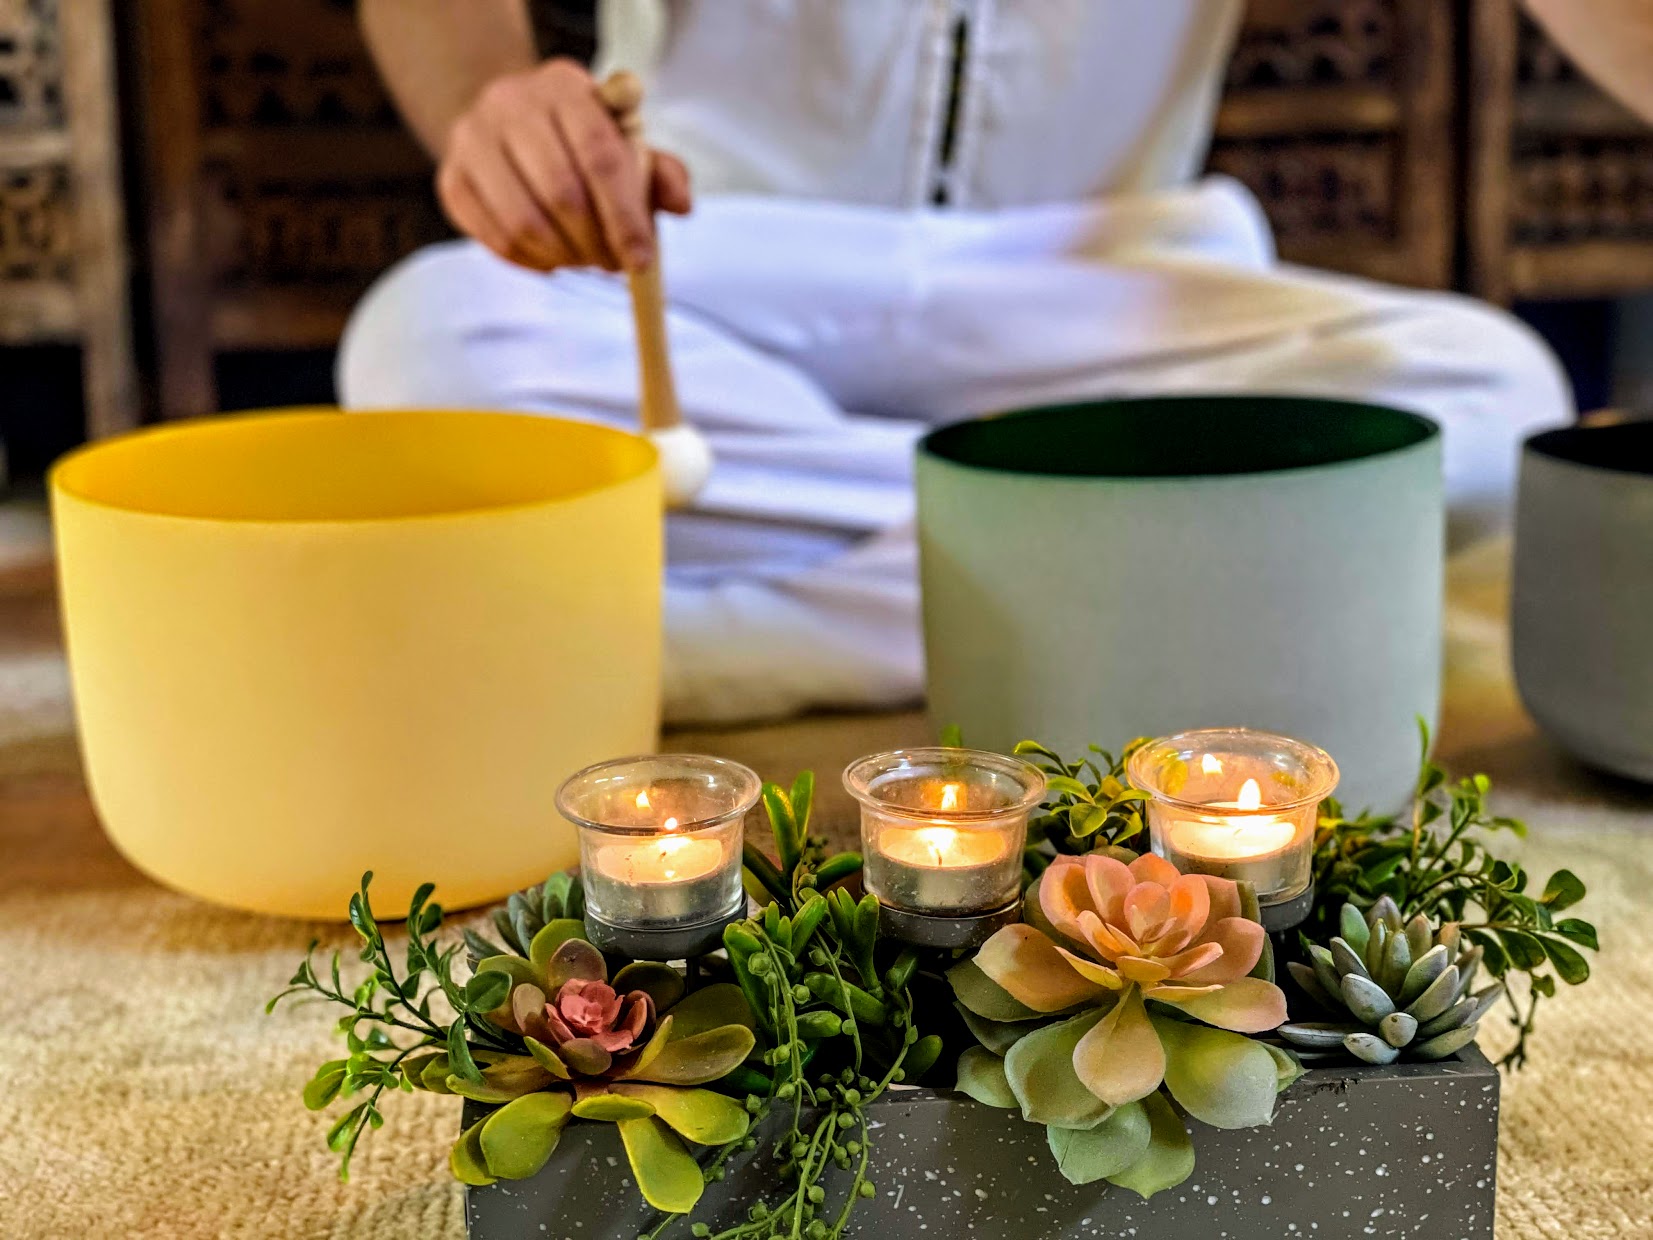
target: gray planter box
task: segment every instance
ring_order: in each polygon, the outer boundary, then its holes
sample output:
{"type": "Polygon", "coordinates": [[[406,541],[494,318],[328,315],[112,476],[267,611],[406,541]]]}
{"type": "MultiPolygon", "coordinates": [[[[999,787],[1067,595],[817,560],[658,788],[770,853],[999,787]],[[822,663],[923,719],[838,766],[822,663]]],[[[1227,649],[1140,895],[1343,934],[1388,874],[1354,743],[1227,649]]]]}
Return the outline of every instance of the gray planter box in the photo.
{"type": "MultiPolygon", "coordinates": [[[[1076,1188],[1058,1174],[1042,1128],[945,1090],[917,1089],[895,1093],[878,1103],[872,1176],[879,1195],[858,1205],[851,1230],[884,1240],[1096,1238],[1100,1240],[1309,1240],[1369,1240],[1386,1237],[1474,1240],[1493,1237],[1499,1074],[1474,1047],[1443,1063],[1311,1069],[1279,1099],[1274,1123],[1266,1128],[1224,1132],[1190,1121],[1198,1162],[1190,1180],[1149,1200],[1106,1184],[1076,1188]]],[[[637,1198],[614,1126],[579,1122],[567,1128],[552,1162],[534,1179],[466,1189],[470,1240],[633,1240],[653,1217],[637,1198]]],[[[720,1183],[709,1185],[695,1217],[719,1228],[737,1223],[766,1173],[755,1153],[720,1183]]],[[[467,1103],[467,1125],[484,1109],[467,1103]]]]}

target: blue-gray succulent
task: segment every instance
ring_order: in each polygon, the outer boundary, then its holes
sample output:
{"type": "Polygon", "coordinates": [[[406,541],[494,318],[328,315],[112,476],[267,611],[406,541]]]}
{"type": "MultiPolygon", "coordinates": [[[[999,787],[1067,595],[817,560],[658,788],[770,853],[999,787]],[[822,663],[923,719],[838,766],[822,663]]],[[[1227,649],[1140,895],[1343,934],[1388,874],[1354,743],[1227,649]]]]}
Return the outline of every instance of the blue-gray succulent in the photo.
{"type": "Polygon", "coordinates": [[[1436,928],[1421,914],[1405,922],[1395,901],[1385,895],[1363,914],[1353,903],[1342,906],[1339,935],[1326,946],[1310,945],[1310,964],[1292,962],[1287,966],[1299,987],[1331,1017],[1327,1021],[1287,1023],[1278,1029],[1279,1036],[1309,1057],[1346,1053],[1375,1066],[1402,1059],[1435,1060],[1450,1056],[1475,1040],[1479,1019],[1505,993],[1502,982],[1472,991],[1483,949],[1463,942],[1456,922],[1436,928]]]}

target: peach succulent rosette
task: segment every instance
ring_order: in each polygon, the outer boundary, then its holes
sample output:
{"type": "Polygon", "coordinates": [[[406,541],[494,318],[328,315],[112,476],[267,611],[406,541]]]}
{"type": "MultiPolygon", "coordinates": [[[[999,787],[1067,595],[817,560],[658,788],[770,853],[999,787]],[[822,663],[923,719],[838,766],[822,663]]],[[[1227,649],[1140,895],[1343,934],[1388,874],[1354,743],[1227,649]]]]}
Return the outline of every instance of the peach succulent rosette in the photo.
{"type": "Polygon", "coordinates": [[[1247,1036],[1273,1030],[1287,1019],[1284,994],[1273,982],[1255,975],[1267,943],[1264,929],[1247,910],[1247,897],[1233,880],[1182,873],[1154,854],[1127,861],[1096,853],[1056,859],[1029,893],[1026,922],[1001,929],[951,975],[960,1004],[981,1045],[960,1058],[960,1088],[986,1102],[1019,1107],[1027,1120],[1046,1124],[1065,1174],[1080,1183],[1106,1178],[1148,1194],[1181,1181],[1193,1167],[1192,1148],[1166,1094],[1188,1113],[1217,1127],[1238,1128],[1269,1122],[1277,1092],[1301,1071],[1290,1055],[1247,1036]]]}

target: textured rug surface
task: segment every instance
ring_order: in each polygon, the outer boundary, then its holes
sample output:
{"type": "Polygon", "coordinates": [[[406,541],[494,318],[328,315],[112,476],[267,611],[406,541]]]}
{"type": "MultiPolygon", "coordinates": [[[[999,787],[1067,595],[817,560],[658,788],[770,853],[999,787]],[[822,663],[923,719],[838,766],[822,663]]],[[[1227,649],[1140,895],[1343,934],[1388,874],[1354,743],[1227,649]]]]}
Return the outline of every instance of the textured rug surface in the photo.
{"type": "MultiPolygon", "coordinates": [[[[341,1186],[322,1142],[326,1121],[301,1109],[297,1093],[315,1064],[336,1054],[328,1010],[296,1005],[266,1018],[263,1001],[282,986],[311,936],[328,946],[351,943],[339,929],[226,912],[158,888],[118,857],[100,832],[79,782],[45,567],[5,545],[7,514],[0,510],[0,863],[0,1237],[369,1237],[456,1240],[464,1234],[461,1194],[448,1177],[444,1158],[457,1121],[456,1100],[421,1094],[393,1099],[386,1127],[363,1144],[351,1183],[341,1186]]],[[[1457,771],[1487,770],[1501,810],[1530,818],[1535,830],[1523,850],[1534,868],[1573,867],[1592,888],[1584,914],[1597,922],[1604,942],[1595,981],[1546,1009],[1530,1066],[1505,1084],[1498,1223],[1500,1240],[1653,1237],[1653,1126],[1644,1101],[1653,1094],[1653,1042],[1644,1035],[1653,1005],[1653,980],[1644,964],[1653,948],[1653,793],[1593,777],[1562,759],[1534,734],[1507,684],[1501,553],[1496,547],[1454,564],[1448,704],[1440,748],[1457,771]]],[[[928,737],[917,715],[821,718],[738,732],[678,735],[673,745],[728,754],[779,778],[807,765],[830,775],[856,754],[928,737]]],[[[831,778],[823,778],[825,820],[848,832],[850,811],[831,778]]],[[[28,542],[27,514],[8,527],[28,542]]]]}

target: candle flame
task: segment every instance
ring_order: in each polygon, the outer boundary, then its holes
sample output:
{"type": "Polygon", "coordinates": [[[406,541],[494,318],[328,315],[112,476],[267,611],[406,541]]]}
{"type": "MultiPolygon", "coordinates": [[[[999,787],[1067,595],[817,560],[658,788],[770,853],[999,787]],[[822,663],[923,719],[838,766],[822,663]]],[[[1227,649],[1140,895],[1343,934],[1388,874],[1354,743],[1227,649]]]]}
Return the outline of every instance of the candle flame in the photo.
{"type": "MultiPolygon", "coordinates": [[[[932,854],[936,867],[944,865],[946,855],[952,853],[957,837],[957,832],[954,828],[940,827],[921,828],[916,833],[920,843],[932,854]]],[[[956,785],[948,785],[948,789],[954,789],[956,785]]]]}
{"type": "Polygon", "coordinates": [[[1223,773],[1223,766],[1221,760],[1214,755],[1207,753],[1202,757],[1201,764],[1202,772],[1207,775],[1215,775],[1223,773]]]}
{"type": "MultiPolygon", "coordinates": [[[[683,837],[669,836],[660,840],[658,845],[662,866],[661,873],[665,879],[677,879],[678,871],[667,863],[672,854],[680,851],[689,844],[683,837]]],[[[664,828],[669,831],[675,829],[678,821],[674,818],[668,818],[664,828]]]]}
{"type": "MultiPolygon", "coordinates": [[[[647,790],[640,790],[635,797],[635,805],[638,810],[643,811],[651,810],[652,806],[647,790]]],[[[662,830],[668,832],[676,830],[679,825],[679,820],[675,817],[667,817],[662,826],[662,830]]]]}
{"type": "MultiPolygon", "coordinates": [[[[946,783],[943,788],[939,807],[940,811],[958,810],[959,806],[960,785],[956,783],[946,783]]],[[[949,844],[954,833],[948,830],[949,844]]]]}
{"type": "Polygon", "coordinates": [[[1262,796],[1258,782],[1254,779],[1247,779],[1241,789],[1237,799],[1237,807],[1242,810],[1256,810],[1262,807],[1262,796]]]}
{"type": "MultiPolygon", "coordinates": [[[[668,817],[662,825],[662,831],[671,832],[677,830],[680,821],[675,817],[668,817]]],[[[679,840],[670,840],[665,842],[680,846],[683,841],[679,840]]]]}

